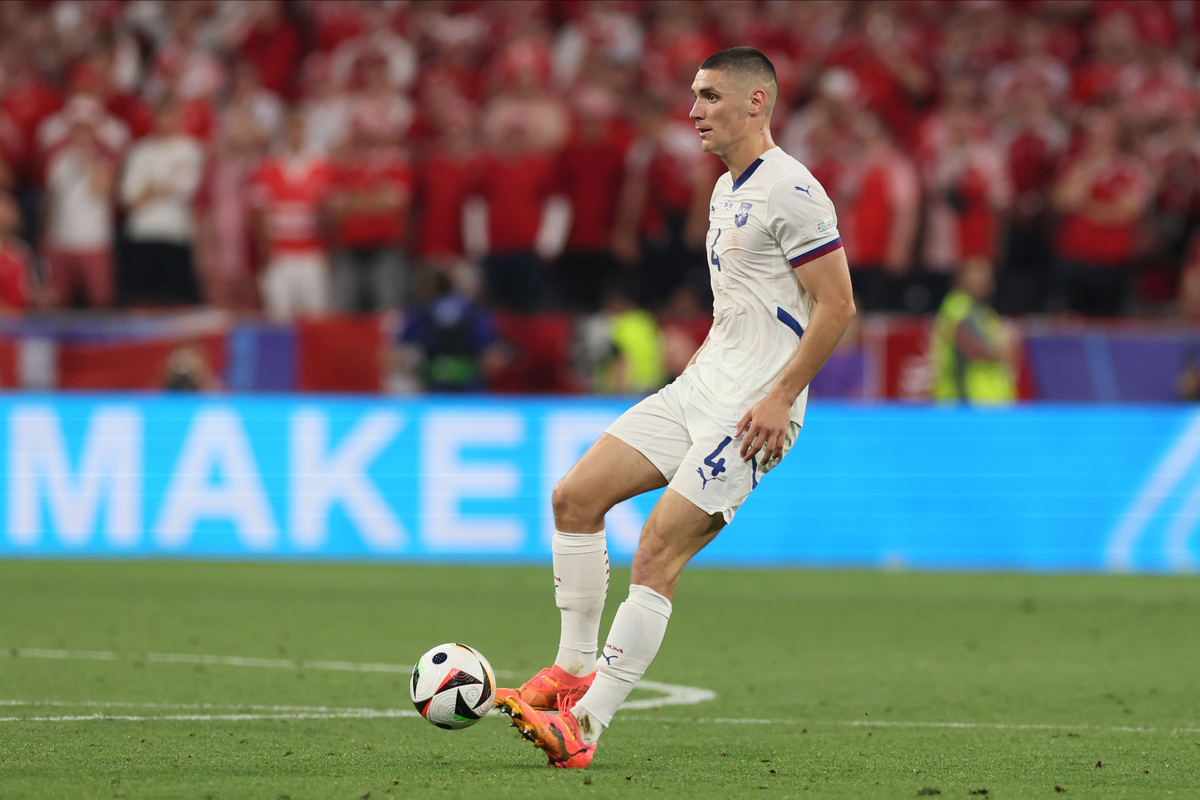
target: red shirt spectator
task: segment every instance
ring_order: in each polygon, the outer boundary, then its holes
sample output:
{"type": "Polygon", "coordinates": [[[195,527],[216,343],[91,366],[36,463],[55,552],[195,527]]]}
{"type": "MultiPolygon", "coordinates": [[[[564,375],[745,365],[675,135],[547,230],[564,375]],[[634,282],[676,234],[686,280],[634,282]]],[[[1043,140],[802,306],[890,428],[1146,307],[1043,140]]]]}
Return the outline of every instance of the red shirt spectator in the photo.
{"type": "Polygon", "coordinates": [[[321,157],[294,157],[289,159],[273,157],[265,160],[250,182],[256,203],[265,216],[271,252],[289,254],[323,252],[325,248],[321,237],[320,222],[325,202],[337,178],[335,169],[321,157]]]}
{"type": "Polygon", "coordinates": [[[865,152],[853,199],[848,205],[842,226],[851,267],[885,268],[896,273],[904,272],[910,265],[915,237],[920,190],[919,179],[913,162],[891,142],[877,120],[872,127],[866,121],[865,152]]]}
{"type": "MultiPolygon", "coordinates": [[[[826,64],[844,67],[854,73],[860,98],[874,112],[901,138],[907,137],[914,128],[916,101],[928,92],[932,85],[931,77],[918,57],[918,39],[911,31],[900,29],[885,39],[878,39],[866,34],[846,38],[827,58],[826,64]]],[[[888,12],[879,10],[871,13],[887,19],[886,31],[899,27],[899,21],[888,12]]],[[[870,31],[874,28],[869,20],[865,23],[870,31]]]]}
{"type": "MultiPolygon", "coordinates": [[[[63,97],[58,91],[42,80],[27,65],[20,74],[14,76],[0,100],[0,106],[20,132],[22,139],[22,151],[27,154],[37,153],[36,134],[43,121],[60,109],[63,104],[63,97]]],[[[44,183],[43,164],[41,158],[27,158],[20,164],[22,176],[33,185],[40,186],[44,183]]]]}
{"type": "Polygon", "coordinates": [[[406,215],[404,211],[411,195],[413,179],[410,165],[398,148],[381,147],[352,155],[338,172],[338,189],[354,198],[362,198],[386,192],[397,198],[401,208],[386,211],[363,209],[353,209],[341,215],[337,232],[339,244],[351,248],[362,248],[402,244],[406,234],[406,215]]]}
{"type": "Polygon", "coordinates": [[[534,250],[542,218],[544,204],[556,188],[554,178],[555,165],[551,157],[535,152],[508,154],[493,153],[481,160],[478,176],[478,188],[488,207],[489,253],[497,254],[530,252],[534,250]]]}
{"type": "Polygon", "coordinates": [[[240,56],[254,64],[258,70],[262,86],[286,98],[293,98],[294,80],[301,57],[301,43],[297,31],[284,14],[283,5],[279,0],[270,0],[254,4],[260,16],[243,40],[240,49],[240,56]]]}
{"type": "Polygon", "coordinates": [[[418,164],[416,177],[418,220],[415,235],[415,252],[420,259],[431,260],[462,257],[464,251],[462,224],[463,206],[471,191],[475,173],[474,158],[468,154],[447,151],[434,146],[428,149],[418,164]]]}
{"type": "Polygon", "coordinates": [[[1137,229],[1140,213],[1121,213],[1120,205],[1142,207],[1149,192],[1149,180],[1139,161],[1128,156],[1118,155],[1100,162],[1088,163],[1081,159],[1068,166],[1064,172],[1063,183],[1078,182],[1080,191],[1079,200],[1065,217],[1058,235],[1058,252],[1065,260],[1100,266],[1127,265],[1134,254],[1137,229]]]}
{"type": "Polygon", "coordinates": [[[599,124],[603,126],[599,135],[575,134],[559,155],[559,178],[562,191],[569,199],[572,209],[572,222],[567,244],[568,250],[588,252],[607,250],[610,245],[615,216],[624,175],[624,164],[631,134],[614,122],[599,124]]]}

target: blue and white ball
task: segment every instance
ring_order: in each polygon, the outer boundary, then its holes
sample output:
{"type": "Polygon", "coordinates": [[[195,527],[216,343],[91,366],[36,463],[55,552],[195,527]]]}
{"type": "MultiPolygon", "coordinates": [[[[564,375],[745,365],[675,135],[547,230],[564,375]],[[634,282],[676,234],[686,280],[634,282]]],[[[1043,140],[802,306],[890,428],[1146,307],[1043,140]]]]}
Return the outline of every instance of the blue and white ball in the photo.
{"type": "Polygon", "coordinates": [[[410,692],[411,698],[419,714],[438,727],[450,730],[466,728],[476,723],[486,715],[493,705],[496,684],[493,670],[484,656],[475,649],[461,643],[448,643],[432,648],[419,659],[413,669],[410,692]]]}

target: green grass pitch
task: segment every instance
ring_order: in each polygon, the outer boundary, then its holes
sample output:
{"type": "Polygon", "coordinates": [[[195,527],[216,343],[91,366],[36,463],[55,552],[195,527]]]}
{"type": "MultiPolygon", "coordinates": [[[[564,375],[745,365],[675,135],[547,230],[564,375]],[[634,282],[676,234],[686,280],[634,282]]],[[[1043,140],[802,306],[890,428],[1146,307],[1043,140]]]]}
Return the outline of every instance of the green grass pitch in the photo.
{"type": "MultiPolygon", "coordinates": [[[[1192,798],[1200,796],[1200,582],[1197,578],[692,570],[684,573],[666,640],[647,680],[716,693],[712,701],[625,711],[606,734],[590,770],[556,771],[495,714],[466,731],[445,732],[409,715],[408,674],[398,669],[440,641],[461,640],[481,649],[510,686],[550,661],[558,640],[548,568],[248,563],[9,561],[0,567],[0,798],[220,798],[627,798],[896,798],[938,795],[944,798],[1192,798]]],[[[603,631],[623,594],[629,574],[616,571],[603,631]]],[[[662,698],[664,693],[639,689],[635,699],[662,698]]]]}

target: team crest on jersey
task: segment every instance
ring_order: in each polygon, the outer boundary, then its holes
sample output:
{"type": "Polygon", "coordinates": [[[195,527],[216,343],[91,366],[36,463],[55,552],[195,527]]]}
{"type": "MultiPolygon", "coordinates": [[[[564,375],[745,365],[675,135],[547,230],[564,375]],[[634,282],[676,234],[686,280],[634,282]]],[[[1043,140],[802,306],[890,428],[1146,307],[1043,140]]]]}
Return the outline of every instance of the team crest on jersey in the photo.
{"type": "Polygon", "coordinates": [[[752,206],[752,204],[748,202],[742,202],[738,212],[735,216],[735,225],[740,228],[746,224],[748,220],[748,213],[752,206]]]}

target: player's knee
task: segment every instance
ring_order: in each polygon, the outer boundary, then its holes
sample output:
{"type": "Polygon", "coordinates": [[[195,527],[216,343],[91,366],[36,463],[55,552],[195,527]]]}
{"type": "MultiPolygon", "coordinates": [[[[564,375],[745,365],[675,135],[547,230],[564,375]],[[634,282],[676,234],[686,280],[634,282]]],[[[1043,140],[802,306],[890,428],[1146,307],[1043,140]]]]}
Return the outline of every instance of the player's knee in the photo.
{"type": "Polygon", "coordinates": [[[602,523],[604,510],[597,511],[594,505],[594,500],[590,500],[586,492],[582,492],[567,477],[557,483],[552,491],[551,501],[554,517],[559,530],[570,532],[589,532],[595,525],[598,516],[602,523]]]}

